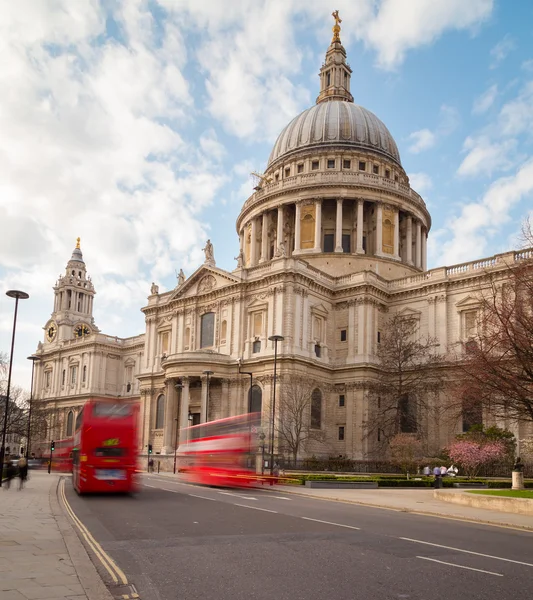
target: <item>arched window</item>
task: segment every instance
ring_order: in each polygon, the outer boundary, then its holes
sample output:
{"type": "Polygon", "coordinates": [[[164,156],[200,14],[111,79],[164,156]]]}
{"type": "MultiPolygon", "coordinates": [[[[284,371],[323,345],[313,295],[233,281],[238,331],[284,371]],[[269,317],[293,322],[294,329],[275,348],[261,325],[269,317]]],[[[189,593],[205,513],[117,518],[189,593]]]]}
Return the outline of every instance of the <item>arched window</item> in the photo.
{"type": "Polygon", "coordinates": [[[417,402],[407,394],[404,394],[399,401],[399,428],[401,433],[416,433],[418,429],[417,418],[417,402]]]}
{"type": "Polygon", "coordinates": [[[66,434],[68,438],[69,437],[73,435],[73,430],[74,416],[73,411],[69,411],[67,418],[66,434]]]}
{"type": "Polygon", "coordinates": [[[210,312],[205,314],[201,318],[201,329],[200,344],[200,348],[210,347],[214,345],[214,331],[215,313],[210,312]]]}
{"type": "Polygon", "coordinates": [[[462,398],[462,431],[466,433],[473,428],[483,426],[483,417],[482,404],[478,398],[467,394],[462,398]]]}
{"type": "Polygon", "coordinates": [[[157,398],[156,407],[156,412],[155,429],[162,429],[164,426],[164,422],[165,400],[165,395],[161,395],[157,398]]]}
{"type": "Polygon", "coordinates": [[[312,392],[311,399],[311,428],[316,429],[320,429],[322,424],[322,392],[317,388],[312,392]]]}
{"type": "Polygon", "coordinates": [[[257,385],[253,385],[253,387],[249,390],[248,399],[248,408],[249,412],[262,412],[262,392],[261,388],[257,385]]]}

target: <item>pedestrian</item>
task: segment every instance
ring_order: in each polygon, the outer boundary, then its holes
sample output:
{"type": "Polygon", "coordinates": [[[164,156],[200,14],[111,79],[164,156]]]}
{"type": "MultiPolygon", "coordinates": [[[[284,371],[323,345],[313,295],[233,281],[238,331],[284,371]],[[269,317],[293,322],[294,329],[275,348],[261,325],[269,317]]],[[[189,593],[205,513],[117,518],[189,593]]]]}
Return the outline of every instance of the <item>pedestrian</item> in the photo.
{"type": "Polygon", "coordinates": [[[6,489],[10,490],[11,481],[16,475],[16,468],[12,461],[10,459],[7,463],[6,468],[6,489]]]}
{"type": "Polygon", "coordinates": [[[19,471],[19,490],[23,489],[23,488],[28,476],[28,464],[26,458],[22,457],[19,461],[18,465],[19,471]]]}
{"type": "Polygon", "coordinates": [[[441,478],[442,477],[446,476],[447,472],[447,469],[444,465],[440,467],[441,474],[441,478]]]}
{"type": "Polygon", "coordinates": [[[149,473],[153,473],[154,462],[152,458],[150,458],[148,463],[149,469],[149,473]]]}
{"type": "Polygon", "coordinates": [[[436,466],[435,466],[433,470],[434,478],[434,486],[437,490],[441,487],[440,482],[441,484],[441,471],[440,467],[436,466]]]}
{"type": "Polygon", "coordinates": [[[425,466],[423,469],[423,473],[425,476],[429,476],[431,472],[430,468],[429,466],[425,466]]]}
{"type": "Polygon", "coordinates": [[[270,485],[273,485],[275,482],[277,485],[279,476],[280,469],[279,464],[276,462],[275,461],[273,468],[273,478],[271,478],[270,485]]]}

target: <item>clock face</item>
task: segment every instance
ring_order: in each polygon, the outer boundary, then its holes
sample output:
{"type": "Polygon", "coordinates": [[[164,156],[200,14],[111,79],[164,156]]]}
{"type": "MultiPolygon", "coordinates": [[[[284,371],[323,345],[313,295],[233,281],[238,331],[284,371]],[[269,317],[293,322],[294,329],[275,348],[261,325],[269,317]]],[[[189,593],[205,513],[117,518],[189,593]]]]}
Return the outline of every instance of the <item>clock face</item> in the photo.
{"type": "Polygon", "coordinates": [[[55,339],[57,332],[57,328],[56,324],[52,322],[48,326],[46,330],[46,336],[47,340],[51,342],[55,339]]]}
{"type": "Polygon", "coordinates": [[[78,324],[74,329],[74,333],[75,337],[81,338],[90,335],[91,332],[89,327],[87,325],[83,324],[78,324]]]}

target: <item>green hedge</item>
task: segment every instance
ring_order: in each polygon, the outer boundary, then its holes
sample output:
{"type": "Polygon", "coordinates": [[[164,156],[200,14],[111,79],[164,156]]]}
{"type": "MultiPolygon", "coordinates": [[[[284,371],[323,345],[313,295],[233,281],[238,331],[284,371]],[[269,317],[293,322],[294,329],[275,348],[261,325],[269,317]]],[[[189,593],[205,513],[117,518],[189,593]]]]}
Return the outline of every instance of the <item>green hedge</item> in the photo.
{"type": "MultiPolygon", "coordinates": [[[[411,488],[431,488],[434,484],[434,477],[422,477],[414,479],[408,479],[391,476],[372,476],[368,477],[360,476],[341,476],[321,474],[294,474],[287,477],[283,482],[294,485],[305,485],[305,481],[309,480],[314,481],[332,481],[361,482],[377,482],[380,488],[394,487],[411,488]]],[[[485,484],[490,488],[495,489],[502,488],[507,489],[512,487],[511,480],[486,480],[481,478],[471,479],[461,477],[455,478],[443,478],[441,483],[443,488],[453,488],[454,483],[478,483],[485,484]]],[[[525,481],[525,487],[528,489],[533,489],[533,480],[525,481]]]]}

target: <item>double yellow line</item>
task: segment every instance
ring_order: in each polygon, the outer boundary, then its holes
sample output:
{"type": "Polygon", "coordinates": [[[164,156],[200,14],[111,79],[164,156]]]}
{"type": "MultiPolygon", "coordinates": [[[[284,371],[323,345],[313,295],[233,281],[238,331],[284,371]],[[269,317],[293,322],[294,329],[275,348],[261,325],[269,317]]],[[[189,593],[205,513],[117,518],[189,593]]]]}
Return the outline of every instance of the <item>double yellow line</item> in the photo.
{"type": "Polygon", "coordinates": [[[128,585],[128,581],[124,573],[107,553],[103,549],[80,520],[76,516],[66,498],[65,491],[65,481],[63,478],[60,483],[60,496],[67,511],[76,526],[87,543],[109,574],[116,585],[120,582],[124,585],[128,585]]]}

